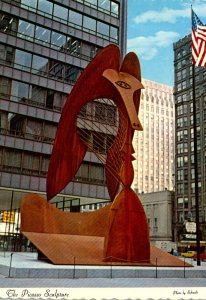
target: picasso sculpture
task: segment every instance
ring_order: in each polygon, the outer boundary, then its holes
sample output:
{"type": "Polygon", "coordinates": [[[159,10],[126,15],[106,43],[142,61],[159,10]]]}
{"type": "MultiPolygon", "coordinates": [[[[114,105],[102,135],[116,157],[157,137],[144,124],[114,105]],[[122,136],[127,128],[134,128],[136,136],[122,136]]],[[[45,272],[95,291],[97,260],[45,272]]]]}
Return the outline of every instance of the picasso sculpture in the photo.
{"type": "MultiPolygon", "coordinates": [[[[21,210],[22,216],[21,230],[36,246],[46,256],[54,263],[60,263],[57,257],[64,254],[52,252],[69,252],[68,248],[63,247],[57,251],[55,241],[58,237],[67,240],[71,237],[81,240],[83,236],[86,244],[91,237],[97,237],[101,239],[100,254],[102,261],[136,262],[141,261],[149,262],[150,258],[149,230],[145,213],[139,198],[131,188],[134,172],[132,163],[134,150],[132,144],[133,135],[135,130],[143,130],[138,115],[142,85],[139,61],[135,53],[128,53],[124,58],[122,64],[119,49],[116,45],[109,45],[100,51],[81,74],[68,98],[61,115],[52,152],[47,178],[47,200],[35,195],[29,196],[22,200],[21,210]],[[118,128],[113,142],[107,150],[104,156],[104,163],[107,189],[112,203],[96,212],[82,213],[59,212],[49,201],[64,189],[73,179],[80,167],[87,151],[92,151],[98,156],[97,152],[91,147],[89,139],[84,139],[84,132],[78,128],[77,121],[79,113],[84,106],[100,99],[111,99],[118,110],[118,128]],[[49,238],[46,247],[41,238],[41,234],[49,238]],[[50,242],[53,251],[48,250],[50,242]],[[39,222],[32,220],[38,218],[40,212],[39,222]]],[[[66,255],[62,263],[69,264],[66,255]]],[[[81,251],[76,249],[77,256],[81,251]]],[[[92,247],[95,247],[95,242],[92,247]]]]}

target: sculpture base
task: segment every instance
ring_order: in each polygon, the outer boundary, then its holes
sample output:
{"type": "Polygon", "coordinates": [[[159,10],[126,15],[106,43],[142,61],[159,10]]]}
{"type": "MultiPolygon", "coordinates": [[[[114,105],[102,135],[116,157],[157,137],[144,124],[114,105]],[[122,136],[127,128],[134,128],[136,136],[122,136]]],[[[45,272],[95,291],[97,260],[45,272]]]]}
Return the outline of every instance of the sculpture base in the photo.
{"type": "Polygon", "coordinates": [[[187,267],[192,266],[179,259],[166,252],[165,252],[151,244],[150,247],[150,260],[147,264],[143,261],[134,262],[136,261],[118,262],[106,262],[101,258],[103,257],[104,237],[92,236],[71,235],[59,234],[41,233],[27,232],[22,232],[39,250],[50,262],[56,265],[96,265],[103,266],[109,265],[124,266],[142,266],[149,267],[147,266],[172,267],[183,267],[184,265],[187,267]]]}

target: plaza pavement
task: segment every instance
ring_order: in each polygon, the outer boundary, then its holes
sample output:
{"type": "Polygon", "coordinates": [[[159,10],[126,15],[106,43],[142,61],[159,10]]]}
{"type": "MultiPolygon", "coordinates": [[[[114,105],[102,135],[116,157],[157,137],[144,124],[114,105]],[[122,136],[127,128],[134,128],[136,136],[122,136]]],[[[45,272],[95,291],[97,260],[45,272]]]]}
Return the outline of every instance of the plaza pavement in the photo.
{"type": "MultiPolygon", "coordinates": [[[[61,266],[53,265],[43,261],[37,261],[37,253],[16,253],[0,252],[0,299],[5,299],[6,292],[11,289],[17,291],[19,296],[25,289],[38,291],[43,293],[49,289],[54,290],[60,294],[69,290],[70,296],[64,298],[60,298],[55,294],[50,298],[46,297],[46,299],[202,299],[206,300],[206,262],[201,262],[201,266],[197,266],[197,263],[191,259],[185,259],[189,263],[194,265],[186,268],[144,267],[122,267],[112,266],[108,267],[88,266],[61,266]],[[128,297],[124,298],[124,294],[121,289],[127,293],[128,297]],[[110,297],[107,296],[107,291],[110,291],[110,297]],[[132,297],[131,293],[135,296],[132,297]]],[[[30,298],[23,296],[24,299],[45,299],[43,296],[39,298],[38,297],[30,298]]],[[[11,296],[7,299],[23,299],[11,296]]]]}

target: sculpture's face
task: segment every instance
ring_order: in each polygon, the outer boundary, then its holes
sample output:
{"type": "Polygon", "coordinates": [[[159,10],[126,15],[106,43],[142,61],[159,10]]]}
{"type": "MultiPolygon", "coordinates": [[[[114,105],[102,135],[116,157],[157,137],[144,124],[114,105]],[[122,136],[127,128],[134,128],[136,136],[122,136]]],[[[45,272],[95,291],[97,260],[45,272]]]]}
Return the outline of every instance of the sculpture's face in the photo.
{"type": "Polygon", "coordinates": [[[131,123],[131,127],[135,130],[143,130],[142,126],[139,120],[136,108],[134,102],[134,95],[135,91],[140,89],[144,87],[142,85],[141,83],[138,79],[131,75],[127,73],[123,72],[119,72],[115,70],[111,69],[108,69],[103,72],[103,76],[111,82],[117,90],[120,95],[126,109],[129,118],[131,123]]]}

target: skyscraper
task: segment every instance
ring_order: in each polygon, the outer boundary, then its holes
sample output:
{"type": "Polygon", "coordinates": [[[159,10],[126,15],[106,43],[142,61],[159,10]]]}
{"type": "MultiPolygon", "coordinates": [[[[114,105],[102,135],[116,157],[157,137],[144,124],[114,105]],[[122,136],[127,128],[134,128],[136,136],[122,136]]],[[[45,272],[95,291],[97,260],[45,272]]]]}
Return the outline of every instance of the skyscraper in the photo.
{"type": "MultiPolygon", "coordinates": [[[[176,153],[175,176],[175,195],[174,234],[177,241],[191,239],[191,236],[185,236],[185,222],[190,221],[195,222],[196,218],[195,205],[195,171],[194,148],[194,132],[193,97],[193,79],[192,64],[191,41],[191,36],[189,35],[174,44],[175,100],[176,124],[176,153]]],[[[206,69],[203,67],[195,67],[195,98],[196,108],[197,150],[198,183],[199,203],[200,240],[205,240],[206,236],[206,203],[205,199],[206,193],[206,122],[206,69]]]]}
{"type": "MultiPolygon", "coordinates": [[[[118,44],[123,56],[126,50],[127,0],[120,0],[86,0],[57,1],[41,0],[1,0],[0,6],[0,107],[0,210],[18,208],[22,196],[31,191],[45,193],[46,185],[46,178],[50,156],[60,115],[67,97],[84,68],[100,49],[111,43],[118,44]]],[[[71,206],[78,206],[81,201],[85,204],[92,202],[109,199],[105,183],[104,168],[101,162],[89,150],[85,157],[84,162],[75,178],[54,200],[60,202],[71,198],[71,206]]],[[[105,115],[114,117],[117,113],[115,107],[110,105],[100,109],[98,102],[91,113],[91,108],[84,108],[81,113],[87,112],[87,116],[97,118],[104,111],[105,115]]],[[[107,146],[107,134],[102,136],[102,145],[107,146]]],[[[91,132],[91,141],[95,148],[96,136],[91,132]]],[[[103,146],[98,151],[106,151],[103,146]]]]}
{"type": "Polygon", "coordinates": [[[144,193],[162,191],[166,189],[173,190],[174,186],[173,176],[174,172],[174,123],[175,119],[174,112],[174,107],[173,88],[162,84],[147,80],[143,80],[144,89],[142,89],[140,110],[139,115],[143,127],[143,131],[137,131],[134,136],[133,143],[135,151],[134,157],[137,159],[133,162],[135,174],[133,184],[133,186],[137,193],[144,193]]]}

